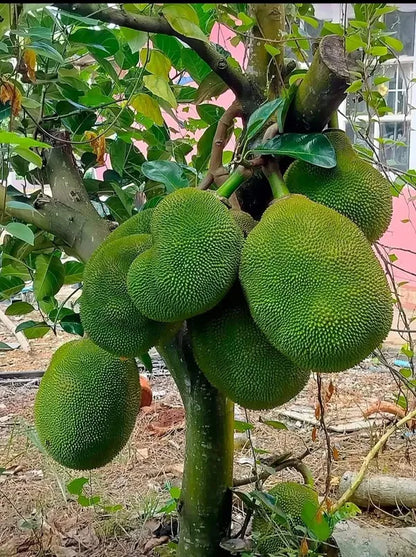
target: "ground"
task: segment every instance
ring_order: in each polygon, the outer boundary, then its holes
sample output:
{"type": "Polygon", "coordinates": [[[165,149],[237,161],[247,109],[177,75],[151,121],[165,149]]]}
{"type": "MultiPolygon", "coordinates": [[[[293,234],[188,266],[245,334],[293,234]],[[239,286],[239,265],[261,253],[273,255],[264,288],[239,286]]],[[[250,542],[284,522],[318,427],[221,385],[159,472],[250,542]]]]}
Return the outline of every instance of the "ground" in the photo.
{"type": "MultiPolygon", "coordinates": [[[[52,354],[59,345],[75,337],[59,331],[57,337],[51,333],[42,339],[31,342],[32,351],[26,355],[22,350],[0,353],[0,467],[6,469],[0,477],[0,557],[47,555],[61,557],[150,555],[145,548],[160,523],[163,514],[157,512],[170,500],[169,487],[180,485],[184,450],[184,424],[182,407],[175,385],[155,356],[155,373],[150,375],[155,405],[139,414],[135,430],[127,446],[112,463],[87,475],[88,481],[83,491],[87,497],[100,496],[99,504],[84,508],[67,489],[68,481],[84,475],[58,466],[37,445],[33,430],[33,403],[37,387],[37,379],[20,383],[2,379],[1,373],[13,371],[45,370],[52,354]]],[[[389,424],[389,420],[381,415],[371,427],[348,432],[342,429],[353,429],[362,419],[362,411],[378,400],[394,401],[398,388],[389,371],[375,361],[367,360],[349,372],[324,376],[323,393],[327,392],[331,379],[335,390],[326,407],[326,422],[329,428],[333,455],[330,499],[336,500],[339,479],[347,470],[358,470],[374,441],[389,424]]],[[[252,439],[254,447],[278,454],[289,452],[299,456],[308,447],[312,451],[303,461],[312,469],[319,492],[324,494],[327,470],[325,435],[319,428],[314,432],[315,410],[317,402],[317,379],[313,377],[298,398],[283,407],[263,412],[248,411],[248,420],[253,424],[252,439]],[[259,419],[284,421],[289,430],[275,429],[263,423],[259,419]]],[[[406,428],[390,438],[385,450],[370,466],[370,472],[415,478],[416,441],[411,431],[406,428]]],[[[374,510],[360,516],[360,520],[378,525],[415,525],[414,514],[395,511],[374,510]]],[[[252,452],[246,434],[236,434],[235,478],[243,478],[252,475],[252,452]]],[[[285,470],[266,481],[265,487],[283,479],[302,480],[295,470],[285,470]]],[[[237,500],[234,509],[235,529],[241,527],[242,517],[240,506],[237,500]]],[[[8,343],[16,340],[0,325],[0,336],[8,343]]],[[[237,409],[237,420],[246,421],[244,411],[237,409]]],[[[390,348],[390,355],[394,360],[398,349],[390,348]]]]}

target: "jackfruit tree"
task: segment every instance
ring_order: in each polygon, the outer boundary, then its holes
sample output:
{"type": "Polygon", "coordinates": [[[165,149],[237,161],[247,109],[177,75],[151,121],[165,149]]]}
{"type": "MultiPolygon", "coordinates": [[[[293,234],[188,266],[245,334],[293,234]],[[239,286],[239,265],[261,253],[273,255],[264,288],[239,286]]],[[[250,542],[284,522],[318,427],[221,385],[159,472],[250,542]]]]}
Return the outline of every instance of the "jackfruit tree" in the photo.
{"type": "MultiPolygon", "coordinates": [[[[320,27],[312,4],[0,4],[0,140],[2,144],[2,184],[0,188],[0,223],[5,232],[1,249],[0,300],[12,300],[6,313],[19,316],[37,309],[43,320],[22,322],[17,329],[32,340],[60,329],[84,338],[66,343],[56,351],[41,382],[34,409],[34,421],[40,441],[53,459],[70,469],[87,470],[106,465],[128,443],[140,404],[140,385],[136,362],[149,363],[149,350],[156,347],[176,383],[186,411],[186,453],[179,509],[178,557],[220,557],[230,554],[223,541],[230,537],[232,503],[234,404],[253,410],[275,409],[298,395],[313,374],[342,372],[361,362],[383,343],[392,324],[393,307],[390,285],[373,247],[390,225],[393,198],[406,183],[414,186],[414,175],[406,172],[392,185],[384,163],[375,160],[338,127],[337,110],[345,98],[365,102],[370,115],[378,118],[389,111],[378,86],[387,82],[382,66],[403,47],[386,26],[385,17],[395,11],[384,4],[351,4],[351,20],[343,25],[327,22],[320,27]],[[78,285],[79,306],[56,300],[63,285],[78,285]],[[15,299],[33,281],[34,305],[15,299]],[[224,28],[232,33],[231,42],[217,44],[224,28]],[[233,151],[224,150],[233,138],[233,151]]],[[[266,519],[276,507],[287,514],[297,528],[305,518],[303,506],[312,514],[321,513],[316,492],[311,487],[288,483],[271,490],[266,514],[257,505],[252,527],[272,537],[255,550],[263,556],[280,547],[266,519]]]]}

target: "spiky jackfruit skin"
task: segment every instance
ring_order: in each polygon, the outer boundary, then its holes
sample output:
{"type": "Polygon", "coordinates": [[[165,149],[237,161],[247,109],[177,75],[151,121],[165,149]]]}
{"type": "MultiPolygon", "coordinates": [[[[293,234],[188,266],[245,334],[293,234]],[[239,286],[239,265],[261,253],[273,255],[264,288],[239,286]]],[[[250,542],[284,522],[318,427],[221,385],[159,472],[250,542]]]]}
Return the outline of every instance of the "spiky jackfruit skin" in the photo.
{"type": "Polygon", "coordinates": [[[243,247],[240,271],[240,279],[254,320],[273,346],[302,368],[325,372],[337,372],[355,365],[371,353],[387,337],[392,321],[392,299],[385,275],[366,238],[354,223],[336,211],[314,202],[301,195],[291,195],[275,201],[265,212],[261,220],[248,236],[243,247]]]}
{"type": "MultiPolygon", "coordinates": [[[[303,510],[307,504],[315,506],[317,513],[320,506],[317,493],[311,487],[293,482],[285,482],[276,485],[267,492],[276,499],[276,506],[284,512],[292,526],[303,526],[302,514],[303,510]]],[[[268,509],[261,512],[255,512],[253,517],[252,530],[258,540],[255,550],[264,556],[277,552],[283,547],[287,546],[287,536],[296,536],[296,531],[287,529],[273,522],[272,517],[272,512],[268,509]]]]}
{"type": "Polygon", "coordinates": [[[136,234],[120,238],[102,245],[95,251],[85,266],[84,275],[83,293],[80,299],[80,310],[81,320],[86,331],[92,340],[99,346],[105,350],[116,355],[128,357],[139,356],[167,336],[172,329],[172,325],[157,322],[150,320],[141,313],[131,299],[127,290],[127,274],[131,264],[139,254],[151,247],[151,235],[136,234]]]}
{"type": "Polygon", "coordinates": [[[248,213],[237,209],[230,209],[230,213],[242,231],[245,239],[251,230],[255,227],[258,222],[248,213]]]}
{"type": "Polygon", "coordinates": [[[103,466],[115,457],[125,445],[134,427],[136,418],[140,405],[140,384],[138,371],[134,359],[121,359],[106,352],[87,339],[69,341],[59,348],[54,354],[47,370],[42,378],[36,397],[34,409],[35,425],[41,442],[52,458],[64,466],[79,470],[93,469],[103,466]]]}
{"type": "Polygon", "coordinates": [[[154,209],[153,208],[149,208],[134,215],[121,224],[107,236],[104,242],[108,243],[121,238],[135,234],[150,234],[150,225],[154,209]]]}
{"type": "Polygon", "coordinates": [[[183,320],[207,311],[216,305],[224,296],[232,285],[237,275],[243,240],[242,232],[223,203],[212,192],[199,190],[194,188],[182,188],[164,198],[155,208],[151,224],[153,243],[152,247],[137,257],[130,268],[127,281],[129,294],[140,311],[149,318],[157,321],[170,322],[183,320]]]}
{"type": "Polygon", "coordinates": [[[308,381],[310,373],[296,367],[291,361],[273,347],[253,321],[240,286],[236,285],[218,305],[209,312],[189,320],[188,325],[194,357],[200,368],[211,384],[233,401],[244,407],[258,410],[280,406],[298,394],[308,381]]]}
{"type": "Polygon", "coordinates": [[[285,182],[290,192],[304,195],[313,200],[336,210],[353,221],[364,233],[369,241],[373,243],[382,236],[390,224],[392,213],[392,198],[389,181],[371,165],[358,157],[345,133],[339,130],[333,130],[325,133],[335,150],[337,162],[336,167],[329,169],[323,168],[298,160],[291,164],[285,174],[285,182]]]}

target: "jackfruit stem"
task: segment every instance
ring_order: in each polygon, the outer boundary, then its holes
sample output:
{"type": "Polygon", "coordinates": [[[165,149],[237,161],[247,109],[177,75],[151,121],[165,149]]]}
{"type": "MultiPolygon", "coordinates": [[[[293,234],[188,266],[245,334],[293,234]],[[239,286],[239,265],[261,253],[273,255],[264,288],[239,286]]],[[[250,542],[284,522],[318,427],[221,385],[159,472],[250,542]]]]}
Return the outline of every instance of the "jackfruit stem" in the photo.
{"type": "Polygon", "coordinates": [[[239,167],[236,171],[232,173],[220,187],[216,190],[216,194],[220,197],[229,198],[247,177],[247,176],[244,172],[245,169],[243,167],[239,167]]]}
{"type": "Polygon", "coordinates": [[[290,194],[290,193],[281,175],[275,171],[268,174],[268,178],[274,199],[278,199],[286,196],[290,194]]]}

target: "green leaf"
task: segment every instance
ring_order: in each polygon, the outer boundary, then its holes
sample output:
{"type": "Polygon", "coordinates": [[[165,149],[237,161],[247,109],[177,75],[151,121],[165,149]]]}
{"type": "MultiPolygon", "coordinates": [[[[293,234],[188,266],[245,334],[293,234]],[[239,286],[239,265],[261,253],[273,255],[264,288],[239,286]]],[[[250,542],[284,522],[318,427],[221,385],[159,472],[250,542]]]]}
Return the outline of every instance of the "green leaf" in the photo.
{"type": "Polygon", "coordinates": [[[20,278],[16,276],[4,276],[0,275],[0,301],[6,300],[23,289],[26,283],[20,278]]]}
{"type": "Polygon", "coordinates": [[[140,94],[135,95],[131,101],[130,104],[135,110],[144,116],[148,118],[158,126],[162,126],[164,122],[160,108],[160,106],[156,100],[147,94],[143,93],[138,93],[140,94]]]}
{"type": "Polygon", "coordinates": [[[273,420],[266,420],[262,419],[261,422],[275,429],[287,430],[288,429],[286,425],[282,422],[273,420]]]}
{"type": "Polygon", "coordinates": [[[139,52],[142,47],[146,44],[147,40],[147,33],[141,31],[135,30],[128,28],[122,27],[121,32],[123,36],[126,40],[133,54],[134,53],[139,52]]]}
{"type": "Polygon", "coordinates": [[[196,83],[201,83],[212,71],[209,65],[199,57],[199,56],[193,49],[189,48],[182,48],[181,60],[184,68],[189,74],[196,83]]]}
{"type": "Polygon", "coordinates": [[[346,93],[354,93],[361,89],[363,84],[363,81],[360,79],[353,81],[350,86],[346,89],[346,93]]]}
{"type": "Polygon", "coordinates": [[[179,188],[185,187],[189,184],[183,174],[183,170],[176,162],[159,160],[145,162],[142,166],[142,172],[147,178],[165,185],[168,192],[172,192],[179,188]]]}
{"type": "Polygon", "coordinates": [[[88,478],[83,477],[79,477],[69,482],[66,486],[69,493],[73,495],[78,495],[82,494],[83,488],[85,484],[89,482],[88,478]]]}
{"type": "Polygon", "coordinates": [[[302,160],[319,167],[328,168],[332,168],[336,166],[336,158],[334,149],[327,137],[323,134],[318,133],[304,134],[289,133],[278,135],[263,145],[251,150],[252,153],[260,154],[283,155],[302,160]]]}
{"type": "Polygon", "coordinates": [[[213,139],[217,128],[217,124],[215,123],[208,127],[200,138],[198,142],[197,149],[197,154],[194,160],[194,165],[197,171],[200,172],[204,170],[208,165],[211,156],[213,139]]]}
{"type": "Polygon", "coordinates": [[[115,101],[113,98],[102,94],[101,87],[95,87],[88,90],[85,95],[84,95],[79,98],[79,102],[86,106],[90,106],[93,107],[98,106],[103,104],[107,104],[115,101]]]}
{"type": "Polygon", "coordinates": [[[217,123],[225,111],[223,107],[212,104],[201,104],[197,106],[197,111],[200,117],[209,125],[217,123]]]}
{"type": "Polygon", "coordinates": [[[321,512],[317,514],[317,508],[315,503],[308,501],[304,503],[302,511],[302,519],[310,532],[312,532],[316,538],[320,541],[326,541],[330,537],[332,532],[327,520],[326,516],[321,512]]]}
{"type": "Polygon", "coordinates": [[[411,378],[412,374],[412,372],[410,368],[401,368],[399,371],[402,376],[406,378],[411,378]]]}
{"type": "Polygon", "coordinates": [[[203,80],[200,84],[197,91],[197,95],[195,101],[197,105],[213,97],[217,97],[229,89],[227,85],[215,72],[210,72],[203,80]]]}
{"type": "Polygon", "coordinates": [[[383,46],[372,46],[368,51],[369,54],[373,56],[385,56],[388,52],[388,51],[387,47],[383,46]]]}
{"type": "Polygon", "coordinates": [[[36,153],[32,151],[28,148],[22,147],[15,147],[13,151],[20,156],[29,162],[35,165],[36,167],[41,168],[43,163],[41,157],[36,153]]]}
{"type": "Polygon", "coordinates": [[[50,331],[50,327],[44,322],[36,322],[31,320],[26,322],[21,323],[16,327],[15,332],[19,332],[23,331],[24,335],[29,339],[35,339],[40,338],[46,335],[50,331]]]}
{"type": "Polygon", "coordinates": [[[96,56],[101,57],[106,57],[115,54],[119,49],[119,44],[117,39],[111,31],[107,29],[93,30],[94,29],[80,28],[69,36],[69,42],[86,45],[91,52],[96,56]]]}
{"type": "Polygon", "coordinates": [[[182,58],[182,53],[185,49],[184,45],[177,38],[165,35],[158,34],[153,36],[152,39],[153,45],[164,53],[168,57],[175,68],[179,70],[183,69],[182,58]]]}
{"type": "Polygon", "coordinates": [[[139,358],[142,363],[149,372],[151,372],[153,368],[152,360],[149,354],[147,353],[140,355],[139,358]]]}
{"type": "Polygon", "coordinates": [[[363,40],[359,34],[350,34],[346,36],[345,46],[346,44],[346,52],[349,53],[359,48],[363,48],[365,49],[367,45],[366,44],[363,40]]]}
{"type": "Polygon", "coordinates": [[[389,257],[388,255],[390,262],[394,262],[399,258],[394,254],[389,254],[389,257]]]}
{"type": "Polygon", "coordinates": [[[78,261],[68,261],[63,264],[64,270],[64,284],[73,284],[81,282],[83,278],[83,273],[85,264],[78,261]]]}
{"type": "Polygon", "coordinates": [[[171,61],[161,52],[157,50],[151,49],[150,52],[150,57],[147,48],[143,48],[140,53],[140,62],[144,65],[148,57],[149,59],[146,65],[146,70],[155,75],[157,75],[167,80],[169,75],[169,72],[171,68],[171,61]]]}
{"type": "Polygon", "coordinates": [[[245,432],[254,428],[253,424],[243,421],[238,420],[234,420],[234,430],[238,432],[245,432]]]}
{"type": "Polygon", "coordinates": [[[21,202],[11,200],[13,201],[8,201],[6,204],[6,210],[9,209],[17,209],[20,211],[27,211],[31,213],[36,213],[40,214],[34,207],[28,204],[21,202]]]}
{"type": "Polygon", "coordinates": [[[86,507],[93,506],[99,503],[100,499],[100,496],[97,496],[87,497],[83,495],[79,495],[78,498],[78,502],[82,507],[86,507]]]}
{"type": "Polygon", "coordinates": [[[280,52],[281,51],[277,48],[269,44],[265,44],[264,46],[266,51],[272,56],[277,56],[280,52]]]}
{"type": "Polygon", "coordinates": [[[246,140],[253,138],[261,129],[276,111],[283,106],[284,100],[280,98],[271,101],[266,103],[261,106],[252,113],[247,124],[246,140]]]}
{"type": "Polygon", "coordinates": [[[400,352],[404,354],[409,358],[412,358],[414,354],[413,350],[409,347],[409,344],[405,343],[401,348],[400,352]]]}
{"type": "Polygon", "coordinates": [[[329,33],[334,34],[341,36],[345,35],[344,34],[344,28],[338,23],[334,23],[327,21],[325,21],[323,26],[323,30],[327,30],[329,33]]]}
{"type": "Polygon", "coordinates": [[[165,4],[162,10],[164,16],[174,30],[183,35],[200,40],[205,42],[209,42],[207,37],[203,32],[199,26],[199,19],[197,14],[193,7],[189,4],[165,4]]]}
{"type": "Polygon", "coordinates": [[[35,311],[35,308],[29,303],[21,301],[16,301],[11,304],[11,305],[6,308],[5,314],[9,316],[24,315],[33,311],[35,311]]]}
{"type": "Polygon", "coordinates": [[[50,148],[50,145],[31,138],[22,136],[16,133],[7,131],[0,131],[0,143],[7,144],[16,145],[24,147],[37,147],[50,148]]]}
{"type": "Polygon", "coordinates": [[[374,78],[374,85],[376,86],[390,81],[391,78],[383,76],[378,77],[374,78]]]}
{"type": "Polygon", "coordinates": [[[65,61],[60,53],[54,48],[50,45],[46,43],[39,43],[35,42],[30,44],[30,49],[34,50],[37,55],[45,57],[53,60],[61,64],[65,64],[65,61]]]}
{"type": "Polygon", "coordinates": [[[32,230],[26,225],[22,223],[16,222],[11,222],[5,228],[6,232],[13,236],[22,240],[31,245],[34,245],[34,234],[32,230]]]}
{"type": "Polygon", "coordinates": [[[396,38],[389,36],[385,36],[387,37],[383,37],[382,41],[392,48],[394,50],[400,53],[403,49],[403,43],[399,40],[396,38]]]}
{"type": "Polygon", "coordinates": [[[60,321],[60,325],[65,332],[72,334],[77,335],[82,337],[84,334],[84,330],[83,326],[80,321],[80,315],[76,313],[72,313],[71,315],[67,315],[63,317],[60,321]]]}
{"type": "Polygon", "coordinates": [[[148,75],[143,78],[144,86],[152,93],[157,96],[167,101],[173,108],[177,108],[177,102],[175,97],[167,81],[161,77],[156,75],[148,75]]]}
{"type": "Polygon", "coordinates": [[[35,262],[35,271],[33,284],[34,293],[38,301],[48,297],[54,296],[60,289],[64,283],[65,271],[62,263],[60,259],[53,255],[37,255],[35,262]]]}
{"type": "MultiPolygon", "coordinates": [[[[1,341],[0,342],[0,351],[10,351],[16,349],[1,341]]],[[[1,472],[1,470],[5,470],[4,469],[0,469],[0,474],[1,472]]]]}

